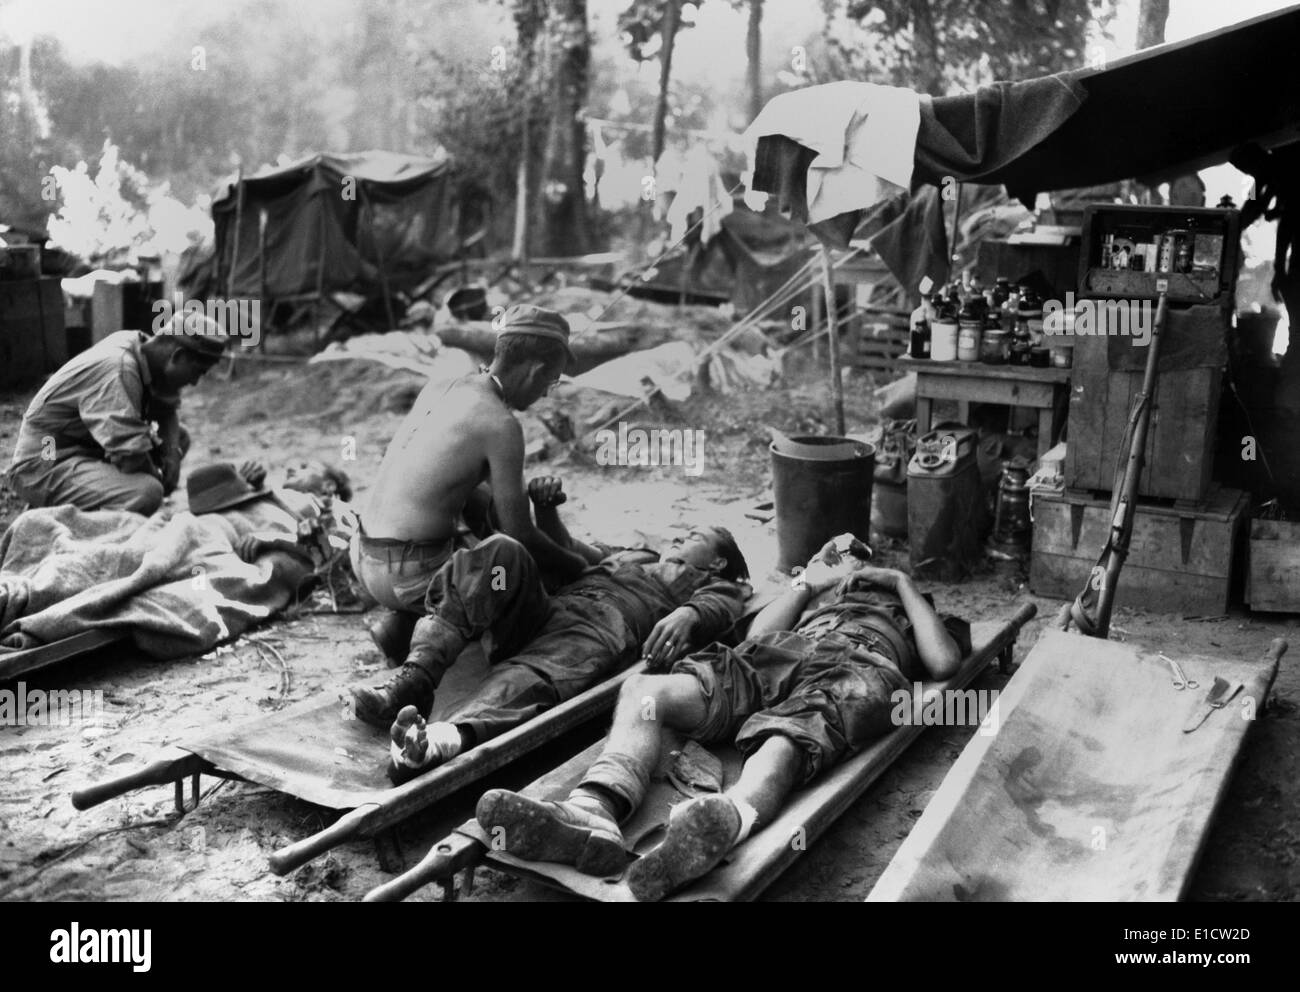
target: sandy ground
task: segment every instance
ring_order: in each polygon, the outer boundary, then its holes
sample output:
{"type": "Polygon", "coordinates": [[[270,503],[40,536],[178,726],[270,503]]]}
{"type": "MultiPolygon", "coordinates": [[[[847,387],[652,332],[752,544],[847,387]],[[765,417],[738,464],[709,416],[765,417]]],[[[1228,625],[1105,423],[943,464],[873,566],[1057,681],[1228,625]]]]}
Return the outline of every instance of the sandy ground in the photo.
{"type": "MultiPolygon", "coordinates": [[[[377,673],[380,661],[356,616],[315,615],[268,626],[255,634],[282,653],[288,677],[271,652],[247,638],[196,658],[161,665],[119,650],[32,674],[27,687],[103,690],[106,706],[101,726],[0,728],[0,749],[6,784],[0,792],[0,898],[11,900],[354,900],[391,876],[381,868],[412,864],[438,839],[469,816],[482,787],[522,785],[600,733],[591,725],[477,786],[405,821],[381,852],[372,840],[346,844],[284,879],[267,870],[268,854],[329,824],[331,813],[256,785],[206,779],[200,808],[178,818],[168,787],[150,787],[78,814],[68,801],[71,790],[128,772],[174,745],[377,673]]],[[[714,520],[732,527],[757,576],[774,580],[775,528],[743,517],[769,488],[765,424],[796,432],[823,427],[828,403],[815,375],[784,388],[718,400],[693,400],[682,409],[681,425],[707,429],[706,470],[692,479],[679,467],[605,469],[580,455],[553,466],[572,494],[565,510],[576,531],[614,541],[664,540],[689,523],[714,520]]],[[[187,421],[196,440],[188,463],[259,456],[274,468],[292,458],[316,457],[339,462],[346,445],[355,445],[356,460],[341,463],[362,493],[419,381],[413,376],[349,362],[324,369],[279,364],[204,383],[187,402],[187,421]]],[[[1256,725],[1191,889],[1194,899],[1221,900],[1294,900],[1300,887],[1300,768],[1300,665],[1286,657],[1269,708],[1256,725]]],[[[764,896],[781,901],[863,900],[974,729],[932,727],[764,896]]],[[[1275,635],[1300,640],[1296,619],[1234,613],[1226,619],[1197,623],[1120,607],[1115,614],[1113,636],[1179,650],[1255,657],[1275,635]]],[[[1007,614],[1028,592],[1017,578],[989,573],[961,585],[933,588],[944,608],[976,619],[1007,614]]],[[[485,868],[478,871],[475,900],[561,899],[540,886],[485,868]]],[[[0,450],[7,454],[28,393],[0,397],[0,450]]],[[[865,382],[853,379],[849,385],[850,430],[866,429],[874,420],[865,382]]],[[[1016,653],[1021,659],[1059,603],[1037,599],[1041,616],[1023,632],[1016,653]]],[[[992,668],[975,687],[998,688],[1007,676],[992,668]]],[[[0,523],[16,512],[12,499],[0,490],[0,523]]],[[[436,887],[427,887],[413,898],[437,899],[436,887]]]]}

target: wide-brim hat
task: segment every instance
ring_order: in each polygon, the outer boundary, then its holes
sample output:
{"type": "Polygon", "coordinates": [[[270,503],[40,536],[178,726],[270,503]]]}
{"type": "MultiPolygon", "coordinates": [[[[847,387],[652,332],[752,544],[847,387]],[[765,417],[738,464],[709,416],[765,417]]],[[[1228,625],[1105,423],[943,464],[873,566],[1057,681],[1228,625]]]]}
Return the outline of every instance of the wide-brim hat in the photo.
{"type": "Polygon", "coordinates": [[[253,487],[240,474],[233,463],[216,463],[200,466],[189,474],[186,484],[190,512],[197,514],[210,513],[232,508],[255,500],[270,495],[270,489],[253,487]]]}
{"type": "Polygon", "coordinates": [[[570,331],[568,321],[556,311],[529,304],[517,304],[510,307],[501,318],[497,337],[518,336],[530,336],[556,341],[563,345],[567,358],[571,364],[575,359],[569,345],[570,331]]]}

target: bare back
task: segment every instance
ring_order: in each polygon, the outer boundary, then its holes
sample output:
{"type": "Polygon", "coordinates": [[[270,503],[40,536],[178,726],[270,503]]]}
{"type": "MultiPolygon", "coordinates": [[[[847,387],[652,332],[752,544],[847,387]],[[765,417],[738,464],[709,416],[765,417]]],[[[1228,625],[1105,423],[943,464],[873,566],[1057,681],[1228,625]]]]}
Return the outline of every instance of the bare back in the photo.
{"type": "Polygon", "coordinates": [[[484,376],[470,376],[447,383],[431,383],[424,388],[387,449],[363,516],[366,533],[371,537],[418,541],[438,541],[453,535],[471,491],[489,477],[489,449],[496,443],[522,443],[519,424],[499,397],[492,382],[484,376]]]}

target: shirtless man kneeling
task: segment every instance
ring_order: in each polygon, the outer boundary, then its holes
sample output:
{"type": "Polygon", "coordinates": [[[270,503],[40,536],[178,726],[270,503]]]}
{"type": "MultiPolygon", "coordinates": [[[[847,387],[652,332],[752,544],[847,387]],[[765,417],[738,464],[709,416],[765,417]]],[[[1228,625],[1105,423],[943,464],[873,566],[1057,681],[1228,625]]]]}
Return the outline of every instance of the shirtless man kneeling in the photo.
{"type": "MultiPolygon", "coordinates": [[[[570,359],[568,322],[556,312],[529,305],[514,305],[504,314],[491,367],[484,373],[425,387],[387,450],[350,553],[357,580],[390,612],[371,628],[372,637],[392,662],[404,661],[421,640],[430,583],[455,550],[474,547],[486,531],[480,526],[477,537],[465,520],[468,513],[487,518],[480,485],[490,483],[491,505],[501,531],[521,543],[544,572],[563,582],[576,577],[588,563],[578,554],[560,546],[533,523],[523,477],[524,447],[522,427],[511,412],[525,410],[551,390],[570,359]]],[[[433,689],[425,669],[405,663],[384,686],[352,688],[355,717],[387,731],[403,706],[419,704],[433,689]]]]}

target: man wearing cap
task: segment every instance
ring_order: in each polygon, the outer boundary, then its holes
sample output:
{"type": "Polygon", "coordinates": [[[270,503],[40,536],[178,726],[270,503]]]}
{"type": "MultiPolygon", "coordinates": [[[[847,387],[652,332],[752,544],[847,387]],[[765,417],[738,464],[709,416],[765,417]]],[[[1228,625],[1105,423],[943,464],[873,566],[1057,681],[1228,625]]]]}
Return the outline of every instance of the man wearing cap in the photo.
{"type": "Polygon", "coordinates": [[[166,332],[153,336],[127,329],[110,335],[57,370],[34,397],[23,418],[9,471],[10,486],[34,507],[71,504],[85,510],[126,510],[151,515],[177,484],[181,462],[190,441],[179,420],[180,389],[195,384],[221,358],[226,340],[218,325],[204,317],[178,315],[166,332]]]}
{"type": "MultiPolygon", "coordinates": [[[[372,637],[392,662],[402,663],[421,640],[435,636],[427,596],[435,595],[431,582],[455,550],[474,547],[494,526],[523,545],[542,571],[560,582],[575,578],[588,563],[582,556],[560,545],[534,524],[523,478],[524,444],[522,428],[512,412],[525,410],[547,393],[571,360],[568,322],[557,312],[530,305],[515,305],[503,315],[490,368],[447,384],[431,384],[423,390],[386,452],[352,546],[352,564],[358,580],[389,613],[371,627],[372,637]],[[484,504],[483,483],[490,489],[491,511],[484,504]]],[[[387,729],[401,708],[424,697],[426,677],[419,666],[407,664],[387,684],[355,693],[358,718],[387,729]]]]}

